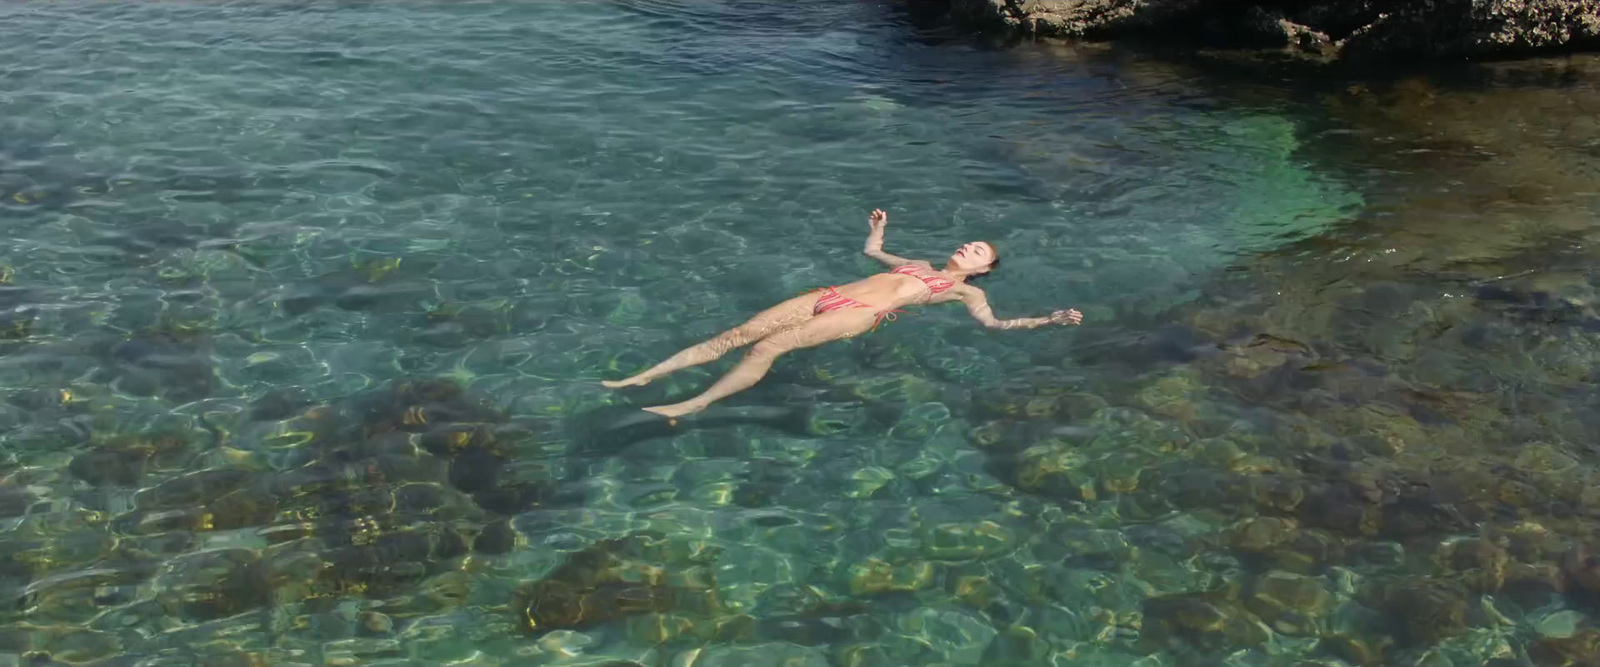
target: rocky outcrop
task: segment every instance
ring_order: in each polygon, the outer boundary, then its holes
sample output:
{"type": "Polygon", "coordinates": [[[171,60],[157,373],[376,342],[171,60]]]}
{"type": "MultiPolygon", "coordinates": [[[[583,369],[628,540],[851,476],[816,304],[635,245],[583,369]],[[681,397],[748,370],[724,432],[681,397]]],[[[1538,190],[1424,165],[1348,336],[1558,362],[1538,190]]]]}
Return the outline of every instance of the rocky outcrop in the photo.
{"type": "Polygon", "coordinates": [[[1401,58],[1500,57],[1535,53],[1600,49],[1600,0],[1264,0],[1257,2],[1234,0],[944,0],[957,20],[1029,35],[1091,39],[1151,38],[1169,42],[1228,47],[1280,47],[1321,58],[1351,62],[1382,62],[1401,58]]]}

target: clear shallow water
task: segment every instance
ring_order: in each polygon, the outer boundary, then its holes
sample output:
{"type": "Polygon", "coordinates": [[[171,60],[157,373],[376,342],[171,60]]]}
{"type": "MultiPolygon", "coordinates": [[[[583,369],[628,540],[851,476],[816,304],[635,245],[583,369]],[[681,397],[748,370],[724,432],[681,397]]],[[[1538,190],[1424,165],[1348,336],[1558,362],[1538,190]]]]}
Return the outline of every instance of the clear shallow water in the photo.
{"type": "Polygon", "coordinates": [[[1563,656],[1536,629],[1583,599],[1501,600],[1457,570],[1555,567],[1562,589],[1584,589],[1557,565],[1584,533],[1585,417],[1557,418],[1590,404],[1586,239],[1594,208],[1591,153],[1551,151],[1596,140],[1580,119],[1546,132],[1468,111],[1485,88],[1578,116],[1593,86],[1498,78],[1368,91],[1258,88],[1143,59],[1033,47],[991,51],[921,33],[889,3],[586,2],[12,6],[0,107],[0,219],[6,227],[5,482],[4,593],[17,599],[3,651],[68,661],[565,664],[1115,664],[1207,658],[1266,664],[1300,655],[1494,655],[1484,641],[1563,656]],[[692,370],[636,393],[598,388],[794,293],[878,270],[858,254],[868,209],[890,210],[892,252],[936,258],[966,239],[993,240],[1007,260],[986,286],[1003,317],[1076,305],[1090,316],[1085,329],[989,334],[956,309],[918,311],[862,340],[792,355],[760,386],[680,432],[634,421],[631,408],[696,392],[726,366],[692,370]],[[1564,497],[1403,494],[1426,478],[1455,489],[1511,467],[1564,497]],[[1488,529],[1487,566],[1439,546],[1488,529]],[[1371,590],[1443,587],[1420,612],[1371,590]],[[1529,522],[1560,536],[1535,550],[1514,548],[1529,522]],[[1419,629],[1395,623],[1407,614],[1441,621],[1419,629]],[[1439,466],[1441,450],[1472,465],[1439,466]]]}

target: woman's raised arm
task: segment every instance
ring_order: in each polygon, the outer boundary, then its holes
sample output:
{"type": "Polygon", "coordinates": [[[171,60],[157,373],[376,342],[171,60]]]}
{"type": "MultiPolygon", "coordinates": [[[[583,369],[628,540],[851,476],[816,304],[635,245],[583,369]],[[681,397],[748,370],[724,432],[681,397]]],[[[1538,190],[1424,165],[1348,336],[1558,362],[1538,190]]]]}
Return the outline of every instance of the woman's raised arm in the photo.
{"type": "Polygon", "coordinates": [[[887,253],[882,249],[883,245],[884,231],[887,224],[887,215],[883,210],[875,209],[869,216],[869,223],[870,231],[862,253],[891,267],[897,267],[909,264],[926,263],[908,259],[887,253]]]}

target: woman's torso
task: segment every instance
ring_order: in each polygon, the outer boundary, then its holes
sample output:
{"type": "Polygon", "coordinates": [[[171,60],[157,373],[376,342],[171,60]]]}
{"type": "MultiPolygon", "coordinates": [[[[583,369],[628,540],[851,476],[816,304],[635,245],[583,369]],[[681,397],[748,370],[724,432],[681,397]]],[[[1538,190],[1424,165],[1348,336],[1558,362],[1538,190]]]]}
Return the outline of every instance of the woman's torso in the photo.
{"type": "Polygon", "coordinates": [[[944,277],[932,269],[916,265],[905,265],[892,271],[875,274],[837,288],[839,294],[859,302],[882,309],[892,309],[905,306],[957,299],[956,288],[959,284],[944,277]]]}

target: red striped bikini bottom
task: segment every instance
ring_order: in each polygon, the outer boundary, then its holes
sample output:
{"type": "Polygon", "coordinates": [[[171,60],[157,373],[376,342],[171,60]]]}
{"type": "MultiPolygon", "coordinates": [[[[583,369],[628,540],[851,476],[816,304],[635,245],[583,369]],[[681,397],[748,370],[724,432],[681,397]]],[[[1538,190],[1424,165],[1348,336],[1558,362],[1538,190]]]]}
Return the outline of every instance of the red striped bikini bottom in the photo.
{"type": "MultiPolygon", "coordinates": [[[[848,308],[862,308],[875,309],[876,307],[844,296],[838,293],[835,286],[820,289],[821,295],[816,302],[813,309],[813,314],[820,314],[848,308]]],[[[878,310],[875,317],[874,329],[886,319],[890,321],[896,320],[897,314],[906,312],[901,310],[878,310]]]]}

